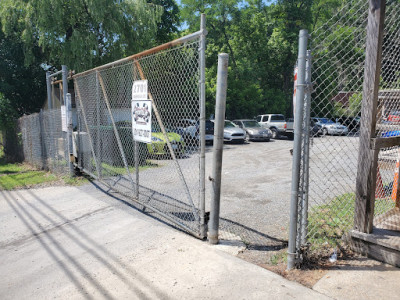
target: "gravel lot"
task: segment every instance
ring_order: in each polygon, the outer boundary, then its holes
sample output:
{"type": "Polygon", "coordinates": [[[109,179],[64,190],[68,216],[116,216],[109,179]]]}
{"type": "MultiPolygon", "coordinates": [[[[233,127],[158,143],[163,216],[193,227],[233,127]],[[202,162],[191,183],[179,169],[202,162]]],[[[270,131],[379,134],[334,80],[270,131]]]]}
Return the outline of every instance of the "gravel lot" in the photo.
{"type": "MultiPolygon", "coordinates": [[[[240,235],[244,241],[254,248],[278,248],[286,245],[288,236],[291,190],[291,183],[292,157],[289,150],[293,148],[293,142],[285,139],[279,139],[268,142],[252,142],[248,144],[225,144],[223,160],[222,194],[221,203],[221,229],[240,235]]],[[[314,139],[310,151],[310,206],[319,205],[326,203],[335,197],[344,193],[354,192],[357,167],[358,143],[358,137],[346,136],[327,136],[314,139]]],[[[207,161],[211,164],[211,155],[207,161]]]]}
{"type": "MultiPolygon", "coordinates": [[[[284,245],[287,238],[289,218],[292,161],[290,153],[293,142],[288,140],[272,140],[268,142],[253,142],[246,144],[225,144],[223,158],[221,209],[221,231],[226,231],[240,235],[245,242],[255,246],[279,246],[284,245]]],[[[207,157],[209,164],[212,159],[207,157]]]]}

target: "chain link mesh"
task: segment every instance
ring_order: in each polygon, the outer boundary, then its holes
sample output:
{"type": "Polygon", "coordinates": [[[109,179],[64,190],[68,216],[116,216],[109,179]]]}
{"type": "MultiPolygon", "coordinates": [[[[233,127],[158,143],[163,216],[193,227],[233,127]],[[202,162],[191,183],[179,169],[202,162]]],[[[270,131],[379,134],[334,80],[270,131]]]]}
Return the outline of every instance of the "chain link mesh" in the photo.
{"type": "MultiPolygon", "coordinates": [[[[346,3],[338,13],[324,25],[313,31],[311,37],[313,91],[311,95],[311,126],[317,125],[320,131],[310,138],[309,173],[309,205],[307,231],[307,240],[315,245],[336,240],[353,227],[357,168],[359,148],[359,137],[365,56],[366,30],[368,15],[368,1],[359,0],[346,3]]],[[[399,5],[394,1],[387,4],[385,24],[377,124],[377,137],[400,135],[400,107],[399,72],[400,39],[399,5]],[[389,120],[399,112],[399,119],[395,122],[389,120]]],[[[393,208],[395,204],[392,199],[396,162],[399,156],[399,146],[381,150],[379,155],[375,209],[375,216],[381,215],[393,208]]],[[[299,208],[299,228],[301,228],[301,212],[299,208]]],[[[301,177],[305,175],[305,170],[303,169],[301,177]]]]}
{"type": "Polygon", "coordinates": [[[78,165],[87,172],[122,194],[135,198],[142,204],[184,228],[198,233],[200,224],[199,214],[200,188],[199,181],[200,143],[199,120],[200,116],[199,81],[199,40],[150,55],[117,64],[112,67],[93,71],[74,77],[74,81],[78,116],[78,130],[73,136],[78,145],[79,157],[78,165]],[[151,143],[147,144],[133,141],[131,112],[132,86],[135,80],[147,80],[149,98],[152,102],[152,124],[151,143]]]}
{"type": "Polygon", "coordinates": [[[68,154],[66,142],[66,133],[62,131],[61,114],[61,109],[51,109],[43,112],[21,117],[18,121],[20,135],[24,157],[24,161],[34,166],[39,169],[49,170],[58,174],[68,174],[68,154]]]}

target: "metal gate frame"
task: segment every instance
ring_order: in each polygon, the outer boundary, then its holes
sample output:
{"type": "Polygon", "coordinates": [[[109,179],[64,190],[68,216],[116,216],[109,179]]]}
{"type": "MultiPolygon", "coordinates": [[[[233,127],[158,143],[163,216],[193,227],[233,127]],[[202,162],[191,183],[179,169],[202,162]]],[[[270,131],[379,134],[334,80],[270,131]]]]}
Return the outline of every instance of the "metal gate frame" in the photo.
{"type": "MultiPolygon", "coordinates": [[[[84,125],[89,138],[90,150],[93,156],[96,167],[97,175],[84,168],[81,170],[105,184],[110,188],[130,198],[144,207],[155,212],[196,237],[204,239],[207,234],[205,216],[205,45],[207,33],[205,23],[205,15],[201,14],[201,27],[199,31],[145,51],[111,63],[77,74],[73,76],[75,91],[82,112],[84,125]],[[139,200],[139,187],[144,188],[139,183],[139,168],[135,164],[136,175],[136,183],[132,178],[119,133],[114,120],[109,99],[102,76],[100,71],[125,62],[133,61],[140,74],[142,80],[146,79],[143,71],[138,59],[144,56],[154,54],[160,51],[168,49],[196,40],[199,39],[199,62],[200,72],[199,76],[200,124],[200,168],[199,172],[200,184],[200,202],[199,209],[195,206],[180,166],[178,162],[155,102],[150,90],[148,93],[148,97],[152,102],[153,111],[159,124],[180,179],[182,186],[192,210],[193,215],[198,225],[198,229],[194,230],[162,211],[144,202],[139,200]],[[96,78],[107,107],[108,116],[110,117],[113,129],[123,163],[131,184],[131,193],[125,193],[118,190],[112,185],[103,180],[101,169],[101,163],[97,157],[90,129],[82,100],[80,88],[77,79],[92,72],[96,72],[96,78]]],[[[138,142],[134,142],[135,149],[137,149],[138,142]]],[[[80,164],[75,164],[76,167],[81,168],[80,164]]],[[[135,159],[137,165],[138,159],[135,159]]]]}

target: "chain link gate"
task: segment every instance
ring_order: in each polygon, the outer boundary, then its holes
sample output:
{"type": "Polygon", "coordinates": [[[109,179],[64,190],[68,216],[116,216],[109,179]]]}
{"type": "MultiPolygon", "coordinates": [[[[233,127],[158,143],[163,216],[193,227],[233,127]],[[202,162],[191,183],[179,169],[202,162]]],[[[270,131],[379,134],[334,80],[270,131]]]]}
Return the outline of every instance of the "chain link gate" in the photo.
{"type": "MultiPolygon", "coordinates": [[[[294,231],[293,248],[289,252],[288,267],[293,269],[296,259],[301,259],[301,254],[305,249],[317,252],[323,248],[334,249],[339,247],[342,236],[348,233],[354,226],[355,211],[357,166],[360,147],[359,140],[362,94],[363,88],[368,12],[368,1],[360,0],[344,3],[333,18],[311,32],[308,53],[305,57],[309,64],[305,70],[305,81],[300,83],[307,87],[302,108],[303,117],[300,123],[300,141],[297,186],[294,195],[297,204],[292,212],[295,216],[293,225],[294,231]],[[313,136],[307,122],[320,123],[320,132],[313,136]],[[323,137],[316,137],[321,133],[323,137]]],[[[400,67],[399,63],[400,55],[399,39],[400,35],[400,6],[398,1],[387,1],[381,60],[381,75],[378,99],[376,137],[387,137],[400,135],[400,126],[396,114],[400,109],[400,67]]],[[[379,149],[375,198],[374,222],[378,221],[380,217],[395,207],[396,172],[398,172],[399,146],[379,149]]]]}
{"type": "Polygon", "coordinates": [[[77,164],[83,171],[102,182],[112,189],[128,197],[194,235],[201,238],[205,237],[204,202],[204,161],[205,157],[204,122],[204,83],[205,23],[202,16],[202,30],[190,35],[132,56],[73,76],[78,117],[78,130],[74,134],[74,142],[78,159],[77,164]],[[148,83],[148,97],[152,106],[151,129],[151,143],[138,142],[133,139],[131,106],[133,82],[146,79],[148,83]]]}

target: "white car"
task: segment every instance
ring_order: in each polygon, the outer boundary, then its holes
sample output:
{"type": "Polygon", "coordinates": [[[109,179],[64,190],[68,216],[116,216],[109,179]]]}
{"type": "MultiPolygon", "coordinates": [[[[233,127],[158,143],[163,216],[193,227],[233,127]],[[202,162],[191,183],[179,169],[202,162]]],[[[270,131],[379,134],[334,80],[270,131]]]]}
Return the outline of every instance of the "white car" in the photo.
{"type": "MultiPolygon", "coordinates": [[[[244,143],[246,138],[246,131],[240,128],[232,122],[228,120],[225,120],[224,129],[224,141],[231,142],[235,142],[244,143]]],[[[211,121],[214,122],[214,120],[211,121]]]]}
{"type": "Polygon", "coordinates": [[[311,119],[318,125],[321,125],[322,129],[322,134],[325,135],[347,135],[349,131],[347,127],[346,126],[339,123],[336,123],[331,120],[327,118],[315,118],[315,117],[311,119]]]}
{"type": "MultiPolygon", "coordinates": [[[[198,120],[188,119],[182,119],[178,122],[177,126],[174,131],[181,135],[185,140],[188,143],[192,143],[194,142],[198,144],[200,139],[200,135],[199,132],[200,128],[200,124],[198,120]]],[[[213,143],[214,133],[214,125],[210,120],[206,120],[205,123],[206,127],[205,138],[206,144],[211,144],[213,143]]]]}

